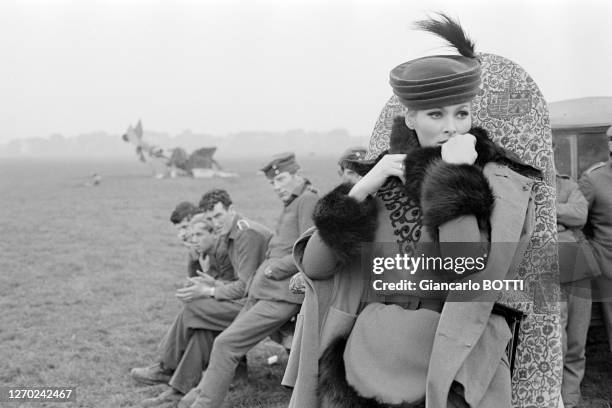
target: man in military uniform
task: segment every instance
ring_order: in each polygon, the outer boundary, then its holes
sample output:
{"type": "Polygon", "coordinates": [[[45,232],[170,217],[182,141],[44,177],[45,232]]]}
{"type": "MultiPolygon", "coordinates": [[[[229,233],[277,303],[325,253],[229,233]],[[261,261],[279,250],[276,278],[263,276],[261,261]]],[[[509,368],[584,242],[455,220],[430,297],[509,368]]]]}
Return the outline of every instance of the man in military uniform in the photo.
{"type": "Polygon", "coordinates": [[[187,233],[190,220],[197,211],[197,207],[193,204],[185,201],[178,204],[173,211],[170,216],[170,220],[175,227],[177,231],[177,236],[182,243],[186,242],[187,233]]]}
{"type": "Polygon", "coordinates": [[[197,213],[192,218],[189,225],[189,242],[191,246],[190,252],[194,252],[197,261],[193,265],[194,273],[189,277],[210,277],[216,280],[227,283],[236,279],[234,269],[231,263],[223,237],[215,234],[212,224],[207,220],[204,213],[197,213]]]}
{"type": "MultiPolygon", "coordinates": [[[[259,267],[249,288],[248,299],[239,315],[229,327],[215,339],[209,365],[200,383],[191,396],[197,396],[191,407],[205,408],[220,407],[227,393],[235,369],[239,361],[251,348],[277,330],[298,313],[304,295],[292,293],[289,289],[290,278],[298,272],[292,257],[292,248],[294,243],[301,234],[313,225],[312,215],[318,196],[310,184],[303,176],[293,153],[284,153],[274,157],[262,170],[284,205],[275,233],[269,244],[266,259],[259,267]]],[[[186,396],[179,406],[189,406],[191,399],[186,396]]]]}
{"type": "MultiPolygon", "coordinates": [[[[579,184],[582,192],[589,204],[589,212],[585,231],[601,270],[602,274],[594,281],[593,290],[594,299],[601,300],[602,315],[608,336],[609,347],[612,352],[612,157],[606,162],[596,164],[586,171],[581,178],[579,184]]],[[[612,154],[612,127],[607,130],[609,152],[612,154]]]]}
{"type": "Polygon", "coordinates": [[[189,255],[188,253],[187,274],[189,277],[193,277],[197,276],[198,262],[198,254],[190,247],[188,242],[189,236],[190,220],[198,213],[198,209],[194,204],[184,201],[177,205],[171,214],[170,220],[175,227],[177,232],[177,236],[182,244],[188,247],[189,255]]]}
{"type": "Polygon", "coordinates": [[[562,388],[562,399],[566,408],[572,408],[578,405],[580,398],[580,384],[584,376],[585,364],[585,348],[591,312],[591,279],[599,274],[599,268],[581,230],[587,220],[588,204],[577,184],[569,176],[556,174],[556,204],[559,254],[560,281],[562,289],[561,317],[564,365],[562,388]]]}
{"type": "Polygon", "coordinates": [[[361,177],[357,171],[358,162],[364,160],[366,156],[367,150],[365,147],[358,146],[360,147],[352,147],[348,149],[343,153],[338,162],[339,168],[339,175],[343,183],[348,183],[355,184],[361,177]]]}
{"type": "Polygon", "coordinates": [[[161,350],[158,363],[148,367],[132,369],[131,376],[138,381],[147,384],[167,383],[172,387],[157,397],[143,401],[143,406],[152,406],[179,399],[197,384],[208,361],[214,339],[222,330],[226,329],[239,313],[246,301],[247,287],[258,267],[264,259],[272,233],[266,227],[248,220],[235,212],[232,202],[226,190],[214,189],[204,194],[200,202],[200,207],[220,237],[219,240],[225,247],[235,273],[235,279],[229,282],[201,275],[190,279],[192,285],[177,290],[176,296],[184,303],[183,309],[176,318],[161,344],[161,350]]]}

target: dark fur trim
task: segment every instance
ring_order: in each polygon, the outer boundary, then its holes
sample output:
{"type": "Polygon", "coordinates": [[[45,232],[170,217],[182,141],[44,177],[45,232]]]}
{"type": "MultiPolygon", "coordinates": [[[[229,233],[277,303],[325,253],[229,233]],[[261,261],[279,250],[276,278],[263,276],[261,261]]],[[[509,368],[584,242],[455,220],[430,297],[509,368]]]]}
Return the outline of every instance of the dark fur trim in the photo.
{"type": "Polygon", "coordinates": [[[477,138],[476,149],[478,156],[475,164],[482,167],[489,162],[498,162],[508,166],[513,170],[525,176],[536,179],[541,179],[542,175],[541,171],[534,167],[523,162],[514,152],[507,150],[493,142],[489,137],[487,131],[479,127],[474,127],[468,132],[472,134],[477,138]]]}
{"type": "Polygon", "coordinates": [[[450,164],[439,160],[428,167],[424,178],[421,193],[421,199],[423,214],[423,224],[428,227],[435,237],[437,228],[442,224],[463,215],[475,215],[482,227],[487,226],[493,209],[495,199],[491,187],[480,169],[476,166],[464,164],[460,165],[450,164]]]}
{"type": "MultiPolygon", "coordinates": [[[[469,133],[475,136],[477,141],[476,146],[478,157],[475,164],[481,167],[490,162],[498,162],[507,165],[519,173],[529,177],[538,179],[542,177],[541,171],[524,162],[513,152],[505,149],[493,142],[490,138],[487,131],[480,127],[471,127],[469,133]]],[[[381,156],[387,153],[409,153],[420,147],[416,133],[414,130],[408,128],[405,123],[405,117],[401,116],[395,116],[390,139],[390,150],[382,153],[381,156]]],[[[376,162],[381,158],[379,157],[376,162]]]]}
{"type": "MultiPolygon", "coordinates": [[[[525,163],[514,153],[503,148],[492,141],[485,129],[478,127],[472,127],[469,132],[477,138],[476,149],[478,156],[475,164],[482,167],[489,162],[499,162],[508,166],[519,173],[531,178],[540,179],[542,176],[541,171],[525,163]]],[[[382,153],[374,160],[366,161],[362,161],[358,173],[363,176],[387,153],[403,153],[408,154],[416,149],[420,149],[418,138],[415,131],[407,127],[404,116],[396,116],[394,118],[390,136],[390,148],[382,153]]]]}
{"type": "Polygon", "coordinates": [[[415,199],[417,203],[420,203],[420,199],[423,179],[429,166],[441,158],[441,147],[427,147],[423,148],[415,149],[407,154],[404,163],[405,194],[415,199]]]}
{"type": "Polygon", "coordinates": [[[469,133],[475,136],[476,140],[476,146],[475,148],[478,156],[475,164],[482,167],[487,163],[501,161],[505,156],[505,150],[496,144],[490,139],[487,131],[480,127],[474,127],[470,129],[469,133]]]}
{"type": "Polygon", "coordinates": [[[394,116],[390,137],[390,144],[389,153],[395,154],[400,153],[406,153],[420,147],[416,132],[408,127],[405,122],[405,116],[394,116]]]}
{"type": "MultiPolygon", "coordinates": [[[[488,222],[494,203],[493,193],[481,170],[487,162],[499,162],[526,176],[534,178],[542,177],[540,171],[524,163],[514,154],[495,144],[484,129],[476,127],[469,130],[476,138],[476,149],[478,156],[474,165],[453,165],[442,162],[440,158],[441,147],[419,147],[418,138],[415,132],[407,127],[403,116],[395,116],[390,139],[390,149],[382,153],[377,159],[361,163],[359,174],[364,175],[387,153],[406,153],[405,166],[405,192],[420,204],[423,211],[423,224],[429,228],[434,238],[437,237],[437,227],[444,223],[462,215],[475,215],[484,230],[488,230],[488,222]]],[[[322,238],[334,251],[342,262],[347,262],[359,255],[359,246],[354,243],[372,241],[376,226],[376,210],[374,200],[369,199],[361,204],[339,193],[343,189],[339,187],[320,201],[315,210],[315,224],[319,229],[322,238]]],[[[351,187],[343,187],[346,195],[351,187]]]]}
{"type": "Polygon", "coordinates": [[[363,176],[377,164],[384,155],[389,154],[396,154],[409,152],[419,148],[420,146],[415,132],[407,127],[404,116],[394,116],[389,142],[390,148],[380,153],[377,159],[365,161],[359,161],[355,170],[359,175],[363,176]]]}
{"type": "Polygon", "coordinates": [[[334,251],[341,263],[347,264],[356,259],[360,259],[360,242],[369,242],[373,240],[376,227],[377,215],[376,201],[369,197],[361,203],[347,195],[353,186],[349,183],[340,185],[319,200],[314,209],[313,220],[323,241],[334,251]]]}
{"type": "Polygon", "coordinates": [[[407,403],[401,404],[388,404],[380,403],[376,400],[372,398],[366,398],[359,396],[355,390],[347,383],[343,356],[346,343],[346,338],[338,338],[332,342],[324,352],[319,361],[319,369],[318,390],[319,406],[322,408],[424,408],[426,403],[422,402],[414,404],[407,403]]]}

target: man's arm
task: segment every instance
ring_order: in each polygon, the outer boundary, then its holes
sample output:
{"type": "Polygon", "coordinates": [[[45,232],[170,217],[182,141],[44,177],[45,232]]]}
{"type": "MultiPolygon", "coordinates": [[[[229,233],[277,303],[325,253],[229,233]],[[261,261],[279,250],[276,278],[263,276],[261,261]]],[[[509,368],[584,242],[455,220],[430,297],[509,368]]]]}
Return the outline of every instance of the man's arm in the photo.
{"type": "Polygon", "coordinates": [[[314,209],[319,199],[319,197],[314,194],[307,194],[300,202],[298,208],[298,221],[299,235],[301,236],[303,233],[314,225],[313,218],[314,209]]]}
{"type": "Polygon", "coordinates": [[[246,229],[239,234],[234,242],[234,247],[235,255],[232,262],[237,275],[238,279],[234,281],[216,286],[214,293],[214,297],[220,300],[240,299],[246,296],[246,286],[252,277],[265,256],[265,252],[267,248],[267,241],[263,235],[251,229],[246,229]]]}
{"type": "Polygon", "coordinates": [[[586,200],[588,204],[589,211],[593,206],[595,199],[595,189],[590,178],[588,174],[584,174],[579,181],[579,188],[583,196],[586,200]]]}
{"type": "Polygon", "coordinates": [[[315,232],[308,241],[303,254],[302,261],[304,273],[310,278],[314,280],[319,279],[327,279],[332,277],[337,269],[338,259],[334,253],[322,240],[318,232],[315,232]]]}
{"type": "Polygon", "coordinates": [[[565,181],[570,184],[571,192],[566,203],[557,203],[557,222],[567,227],[582,227],[586,223],[588,212],[588,203],[578,187],[578,185],[570,180],[565,181]]]}
{"type": "MultiPolygon", "coordinates": [[[[312,217],[314,210],[314,208],[318,200],[317,196],[313,194],[306,194],[300,201],[297,210],[298,234],[300,236],[308,229],[314,225],[312,217]]],[[[292,253],[291,253],[283,257],[275,259],[273,264],[270,265],[270,278],[277,280],[283,280],[293,275],[298,272],[297,266],[295,264],[292,253]]]]}

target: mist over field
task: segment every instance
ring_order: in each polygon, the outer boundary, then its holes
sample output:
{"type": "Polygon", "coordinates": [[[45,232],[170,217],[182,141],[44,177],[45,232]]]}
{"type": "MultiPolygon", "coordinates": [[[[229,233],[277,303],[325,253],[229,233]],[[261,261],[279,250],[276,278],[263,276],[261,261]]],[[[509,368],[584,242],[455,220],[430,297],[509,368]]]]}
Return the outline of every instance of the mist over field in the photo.
{"type": "MultiPolygon", "coordinates": [[[[348,146],[367,145],[368,137],[351,135],[344,129],[336,129],[325,132],[317,132],[299,129],[294,129],[283,132],[248,131],[222,136],[215,136],[186,130],[175,136],[162,132],[147,130],[145,122],[145,126],[143,140],[147,143],[166,149],[181,147],[189,153],[203,147],[217,147],[216,158],[243,158],[266,157],[282,151],[292,151],[302,156],[340,155],[348,146]]],[[[102,131],[98,131],[75,136],[67,137],[57,134],[46,137],[11,140],[5,143],[0,143],[0,157],[23,158],[35,157],[40,158],[124,158],[135,157],[134,146],[123,141],[121,137],[122,133],[112,134],[102,131]]]]}

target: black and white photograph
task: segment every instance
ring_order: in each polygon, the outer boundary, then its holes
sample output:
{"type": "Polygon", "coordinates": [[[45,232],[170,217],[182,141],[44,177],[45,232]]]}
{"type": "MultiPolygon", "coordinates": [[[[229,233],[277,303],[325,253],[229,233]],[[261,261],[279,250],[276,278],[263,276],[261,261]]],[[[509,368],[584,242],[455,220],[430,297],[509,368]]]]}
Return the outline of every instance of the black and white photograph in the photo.
{"type": "Polygon", "coordinates": [[[612,1],[600,0],[9,0],[0,2],[0,292],[0,407],[310,408],[612,408],[612,1]]]}

